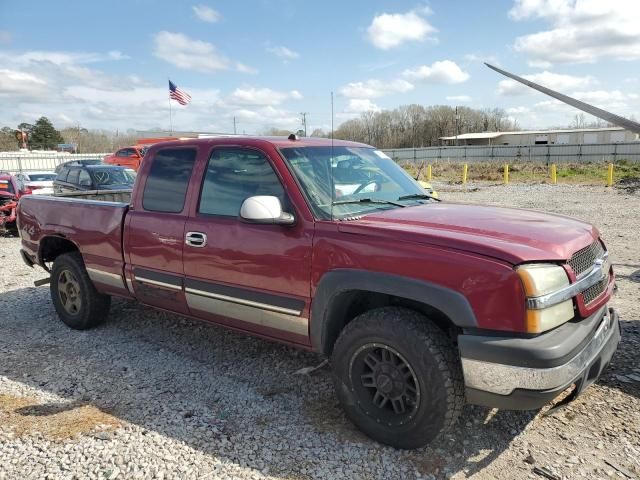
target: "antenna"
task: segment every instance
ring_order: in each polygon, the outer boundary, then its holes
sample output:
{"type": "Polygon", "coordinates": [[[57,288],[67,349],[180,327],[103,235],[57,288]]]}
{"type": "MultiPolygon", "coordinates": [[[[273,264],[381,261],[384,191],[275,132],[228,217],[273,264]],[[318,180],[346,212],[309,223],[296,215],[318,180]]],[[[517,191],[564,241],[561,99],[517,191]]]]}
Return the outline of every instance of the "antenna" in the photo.
{"type": "Polygon", "coordinates": [[[334,141],[334,94],[331,90],[331,145],[329,163],[330,188],[331,190],[330,196],[331,200],[330,207],[330,217],[332,222],[334,219],[333,210],[335,191],[334,181],[333,174],[333,167],[332,163],[333,159],[334,141]]]}
{"type": "Polygon", "coordinates": [[[308,112],[300,112],[301,118],[301,123],[303,127],[304,131],[304,135],[306,138],[307,134],[307,122],[306,117],[308,114],[308,112]]]}

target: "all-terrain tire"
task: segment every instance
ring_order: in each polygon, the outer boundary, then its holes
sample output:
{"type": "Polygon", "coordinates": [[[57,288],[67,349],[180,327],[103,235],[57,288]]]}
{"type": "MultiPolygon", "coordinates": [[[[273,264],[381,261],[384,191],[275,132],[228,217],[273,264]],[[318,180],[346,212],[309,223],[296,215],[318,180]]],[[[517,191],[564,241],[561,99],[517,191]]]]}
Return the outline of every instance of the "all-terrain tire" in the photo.
{"type": "Polygon", "coordinates": [[[90,329],[104,322],[109,313],[111,298],[110,296],[98,293],[88,275],[81,256],[77,251],[58,256],[54,261],[51,275],[50,290],[52,302],[61,321],[71,328],[79,330],[90,329]]]}
{"type": "Polygon", "coordinates": [[[459,357],[452,341],[438,327],[422,314],[409,309],[397,307],[384,307],[365,312],[354,319],[343,329],[335,345],[331,358],[335,387],[340,401],[347,415],[354,424],[373,439],[397,448],[410,449],[425,446],[441,433],[454,425],[464,405],[464,385],[459,357]]]}

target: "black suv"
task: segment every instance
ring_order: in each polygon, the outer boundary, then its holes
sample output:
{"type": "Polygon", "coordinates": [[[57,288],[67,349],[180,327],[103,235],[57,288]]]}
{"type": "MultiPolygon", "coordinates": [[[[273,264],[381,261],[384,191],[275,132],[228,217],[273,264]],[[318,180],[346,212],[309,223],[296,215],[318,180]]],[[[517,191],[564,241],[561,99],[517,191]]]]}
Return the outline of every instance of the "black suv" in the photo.
{"type": "Polygon", "coordinates": [[[131,190],[135,180],[136,173],[132,169],[116,166],[101,164],[95,165],[63,165],[54,182],[54,194],[62,194],[71,192],[86,191],[113,190],[131,190]]]}

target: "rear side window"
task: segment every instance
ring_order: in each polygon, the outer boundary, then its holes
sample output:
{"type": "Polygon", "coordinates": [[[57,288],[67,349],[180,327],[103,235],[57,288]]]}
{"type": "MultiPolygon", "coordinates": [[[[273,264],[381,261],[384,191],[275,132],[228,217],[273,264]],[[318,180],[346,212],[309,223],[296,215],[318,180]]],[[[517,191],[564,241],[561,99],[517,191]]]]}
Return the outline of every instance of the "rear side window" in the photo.
{"type": "Polygon", "coordinates": [[[157,152],[152,160],[152,164],[145,183],[142,202],[144,210],[171,213],[180,213],[184,207],[186,193],[196,157],[196,149],[165,149],[157,152]]]}
{"type": "Polygon", "coordinates": [[[79,181],[79,176],[80,170],[78,169],[72,169],[70,171],[66,181],[72,184],[77,185],[79,181]]]}

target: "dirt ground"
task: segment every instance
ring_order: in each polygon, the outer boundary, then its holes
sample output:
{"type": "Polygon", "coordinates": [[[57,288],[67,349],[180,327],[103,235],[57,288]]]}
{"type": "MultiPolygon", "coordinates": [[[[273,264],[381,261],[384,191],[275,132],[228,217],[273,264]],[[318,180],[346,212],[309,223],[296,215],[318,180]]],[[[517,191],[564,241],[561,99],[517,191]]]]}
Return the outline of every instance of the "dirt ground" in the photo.
{"type": "Polygon", "coordinates": [[[108,323],[94,330],[80,333],[64,327],[54,314],[47,287],[33,288],[33,280],[45,277],[41,271],[28,269],[18,258],[19,239],[0,237],[0,478],[261,478],[286,479],[335,478],[382,479],[439,478],[509,479],[546,478],[640,478],[640,192],[613,188],[560,185],[455,185],[433,184],[445,200],[530,208],[574,216],[596,224],[613,258],[619,289],[611,304],[621,315],[623,336],[618,352],[603,377],[566,408],[555,413],[497,411],[467,405],[457,427],[423,450],[401,451],[379,445],[360,434],[344,417],[334,394],[326,367],[306,376],[293,374],[302,367],[317,365],[321,357],[147,308],[130,301],[115,300],[108,323]]]}

